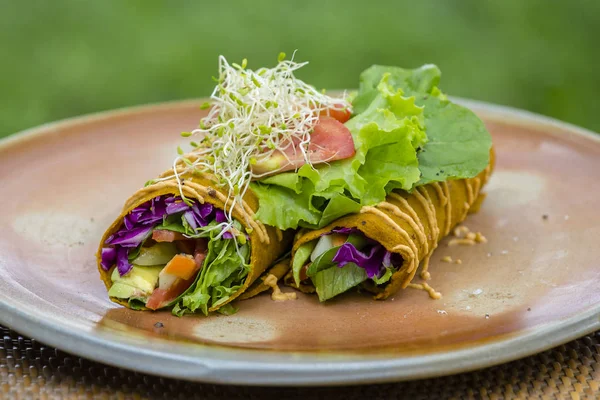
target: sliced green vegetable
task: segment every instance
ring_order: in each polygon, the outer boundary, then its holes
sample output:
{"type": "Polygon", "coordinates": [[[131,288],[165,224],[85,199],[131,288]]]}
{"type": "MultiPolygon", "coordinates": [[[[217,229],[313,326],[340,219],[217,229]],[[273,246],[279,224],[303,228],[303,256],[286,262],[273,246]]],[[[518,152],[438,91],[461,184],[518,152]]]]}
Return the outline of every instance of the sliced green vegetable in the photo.
{"type": "MultiPolygon", "coordinates": [[[[320,254],[311,264],[307,270],[307,276],[312,278],[319,272],[323,270],[338,266],[332,261],[341,246],[335,246],[320,254]]],[[[347,237],[346,243],[352,244],[357,250],[361,250],[367,243],[367,239],[361,234],[352,234],[347,237]]]]}
{"type": "Polygon", "coordinates": [[[386,266],[384,274],[379,277],[376,276],[372,278],[371,279],[378,285],[384,284],[390,280],[392,275],[393,275],[394,269],[391,267],[387,267],[386,266]]]}
{"type": "Polygon", "coordinates": [[[333,263],[333,259],[337,253],[339,246],[331,248],[320,255],[311,263],[306,272],[307,276],[312,278],[319,272],[323,270],[331,268],[337,266],[333,263]]]}
{"type": "Polygon", "coordinates": [[[174,243],[160,242],[148,247],[141,247],[138,256],[131,263],[142,266],[146,266],[163,265],[169,262],[178,252],[177,248],[174,243]]]}
{"type": "Polygon", "coordinates": [[[322,302],[334,297],[358,285],[368,279],[366,271],[353,263],[350,263],[341,268],[336,267],[323,270],[317,273],[312,280],[315,286],[320,301],[322,302]]]}
{"type": "Polygon", "coordinates": [[[143,266],[134,265],[129,273],[125,276],[121,277],[116,267],[111,275],[111,279],[113,283],[108,293],[109,296],[119,298],[128,299],[128,298],[149,296],[156,287],[158,280],[158,276],[163,267],[163,266],[143,266]]]}
{"type": "Polygon", "coordinates": [[[316,241],[317,240],[302,244],[296,251],[292,264],[292,268],[294,280],[296,285],[300,286],[300,274],[301,270],[307,262],[316,245],[316,241]]]}
{"type": "Polygon", "coordinates": [[[227,304],[221,307],[217,310],[220,314],[227,315],[232,315],[236,313],[237,313],[238,309],[230,303],[227,304]]]}
{"type": "Polygon", "coordinates": [[[134,287],[129,285],[118,282],[113,283],[108,292],[109,297],[113,297],[127,299],[131,297],[140,292],[140,289],[134,287]]]}

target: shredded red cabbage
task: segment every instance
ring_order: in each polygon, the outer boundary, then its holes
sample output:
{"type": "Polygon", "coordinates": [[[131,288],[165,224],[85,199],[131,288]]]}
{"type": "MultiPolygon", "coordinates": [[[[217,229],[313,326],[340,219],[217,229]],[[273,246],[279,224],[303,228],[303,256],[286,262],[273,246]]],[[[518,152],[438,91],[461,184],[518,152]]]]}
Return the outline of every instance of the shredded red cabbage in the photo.
{"type": "Polygon", "coordinates": [[[105,243],[113,245],[119,245],[122,247],[137,247],[151,235],[154,226],[153,225],[137,227],[135,224],[132,228],[128,229],[127,226],[108,238],[105,243]]]}
{"type": "Polygon", "coordinates": [[[103,247],[101,253],[101,265],[104,270],[109,270],[111,266],[115,264],[117,253],[115,248],[113,247],[103,247]]]}
{"type": "MultiPolygon", "coordinates": [[[[137,207],[124,217],[123,226],[105,241],[106,246],[101,250],[101,267],[107,271],[115,264],[121,276],[125,275],[133,268],[128,258],[131,249],[135,249],[151,236],[154,228],[161,223],[168,216],[181,213],[192,229],[206,226],[210,222],[215,220],[219,223],[226,222],[225,213],[221,210],[215,209],[212,204],[207,203],[201,204],[197,201],[193,202],[191,206],[182,201],[179,196],[159,196],[137,207]]],[[[233,235],[227,231],[221,236],[225,239],[232,239],[233,235]]]]}
{"type": "Polygon", "coordinates": [[[121,247],[117,249],[116,265],[119,272],[120,276],[126,275],[133,267],[131,263],[129,262],[128,258],[129,248],[121,247]]]}
{"type": "Polygon", "coordinates": [[[189,209],[189,207],[185,202],[181,201],[177,202],[171,202],[167,204],[166,209],[166,215],[170,215],[185,211],[189,209]]]}
{"type": "Polygon", "coordinates": [[[222,210],[218,210],[216,211],[215,220],[219,223],[221,223],[226,222],[226,218],[225,214],[222,210]]]}
{"type": "MultiPolygon", "coordinates": [[[[374,241],[369,241],[368,245],[363,251],[359,251],[352,243],[347,242],[342,245],[338,250],[332,261],[337,264],[338,267],[342,267],[349,263],[353,263],[366,270],[368,278],[379,276],[383,269],[389,267],[400,268],[402,261],[402,257],[398,254],[387,251],[384,246],[374,241]]],[[[337,228],[335,233],[343,233],[347,232],[351,229],[353,234],[359,231],[351,228],[342,228],[346,231],[340,232],[342,230],[337,228]]]]}

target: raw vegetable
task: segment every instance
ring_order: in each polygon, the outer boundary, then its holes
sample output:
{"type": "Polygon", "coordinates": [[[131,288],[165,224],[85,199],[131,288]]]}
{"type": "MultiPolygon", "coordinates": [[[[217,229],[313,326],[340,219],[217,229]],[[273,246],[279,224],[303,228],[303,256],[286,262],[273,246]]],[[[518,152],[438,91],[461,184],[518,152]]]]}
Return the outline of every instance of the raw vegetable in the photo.
{"type": "Polygon", "coordinates": [[[169,274],[175,276],[184,280],[188,280],[193,277],[193,274],[197,271],[199,267],[196,263],[193,256],[187,255],[177,254],[169,261],[161,272],[161,274],[169,274]]]}
{"type": "Polygon", "coordinates": [[[305,158],[308,157],[308,161],[313,165],[352,157],[355,153],[354,143],[349,129],[340,122],[332,117],[321,116],[314,127],[310,137],[310,142],[307,147],[306,154],[299,148],[299,144],[291,143],[281,150],[277,150],[267,156],[262,157],[258,156],[255,163],[251,165],[251,170],[253,174],[261,176],[274,172],[279,173],[291,170],[295,170],[307,163],[305,158]]]}
{"type": "Polygon", "coordinates": [[[357,286],[368,279],[366,272],[355,264],[349,264],[342,268],[329,268],[318,272],[312,280],[315,286],[320,301],[322,302],[332,298],[352,288],[357,286]]]}
{"type": "Polygon", "coordinates": [[[137,256],[132,261],[133,264],[143,266],[164,265],[172,259],[176,255],[178,251],[175,245],[171,243],[157,243],[149,247],[141,247],[137,256]]]}
{"type": "Polygon", "coordinates": [[[482,121],[469,110],[451,102],[437,87],[441,75],[439,69],[431,64],[413,70],[382,66],[374,66],[361,73],[359,90],[352,103],[354,116],[344,124],[352,133],[356,153],[352,158],[313,167],[305,166],[294,172],[289,172],[253,183],[252,188],[259,198],[260,207],[256,216],[264,223],[276,226],[281,229],[302,227],[311,228],[321,227],[344,215],[357,212],[365,205],[372,205],[382,201],[391,190],[400,189],[411,191],[414,187],[436,181],[474,177],[488,165],[491,138],[482,121]]]}
{"type": "Polygon", "coordinates": [[[308,266],[305,273],[315,286],[320,301],[325,301],[352,288],[369,279],[378,285],[385,283],[390,279],[394,271],[402,265],[402,258],[397,254],[389,252],[380,244],[367,238],[361,233],[355,229],[350,228],[332,229],[331,232],[301,246],[296,251],[292,264],[293,273],[296,284],[300,284],[302,271],[306,266],[311,254],[320,253],[308,266]],[[341,244],[339,238],[345,238],[341,244]]]}
{"type": "Polygon", "coordinates": [[[173,314],[182,315],[187,312],[201,311],[207,316],[209,308],[224,303],[232,294],[236,293],[243,284],[250,268],[248,263],[250,251],[249,245],[245,244],[238,247],[234,240],[215,240],[217,232],[212,230],[208,244],[208,251],[205,263],[198,276],[196,281],[190,290],[182,296],[173,309],[173,314]]]}
{"type": "MultiPolygon", "coordinates": [[[[237,221],[228,225],[223,211],[215,209],[212,205],[193,202],[186,203],[176,196],[159,196],[154,199],[137,207],[125,217],[123,227],[108,239],[102,251],[102,267],[108,270],[116,265],[113,272],[113,285],[109,291],[109,295],[121,298],[129,298],[129,303],[136,308],[145,307],[152,309],[174,306],[174,311],[180,315],[192,310],[181,301],[188,292],[196,297],[192,303],[206,312],[208,308],[225,301],[243,284],[249,269],[248,262],[250,250],[247,236],[241,232],[242,227],[237,221]],[[156,271],[151,281],[138,282],[147,271],[156,271]],[[157,242],[145,248],[145,242],[151,238],[157,242]],[[214,273],[197,273],[202,267],[214,273]],[[234,232],[238,240],[233,240],[234,232]]],[[[227,307],[224,312],[234,312],[234,307],[227,307]]]]}

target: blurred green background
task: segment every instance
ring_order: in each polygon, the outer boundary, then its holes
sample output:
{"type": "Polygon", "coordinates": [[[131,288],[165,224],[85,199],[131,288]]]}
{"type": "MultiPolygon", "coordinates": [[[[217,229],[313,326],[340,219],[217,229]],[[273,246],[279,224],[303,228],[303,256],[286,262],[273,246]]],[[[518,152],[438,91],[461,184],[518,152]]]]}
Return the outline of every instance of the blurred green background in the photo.
{"type": "Polygon", "coordinates": [[[309,60],[310,64],[298,75],[318,87],[337,88],[356,88],[359,72],[374,63],[413,67],[426,63],[438,63],[443,73],[441,87],[449,94],[523,108],[600,131],[600,74],[600,0],[555,1],[549,0],[518,0],[490,1],[476,0],[416,1],[372,0],[363,2],[314,0],[290,1],[121,1],[99,0],[11,1],[0,2],[0,46],[2,57],[0,64],[0,137],[43,123],[67,117],[125,106],[209,95],[219,53],[237,62],[247,56],[250,68],[274,64],[280,50],[290,54],[298,48],[297,60],[309,60]]]}

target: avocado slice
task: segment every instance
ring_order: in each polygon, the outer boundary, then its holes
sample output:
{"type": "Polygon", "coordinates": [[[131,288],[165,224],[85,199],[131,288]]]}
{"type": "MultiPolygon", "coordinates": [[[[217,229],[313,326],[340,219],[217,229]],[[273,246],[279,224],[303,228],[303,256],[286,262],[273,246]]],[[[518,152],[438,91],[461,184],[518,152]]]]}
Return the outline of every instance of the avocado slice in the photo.
{"type": "Polygon", "coordinates": [[[125,299],[132,297],[139,293],[140,290],[131,286],[119,282],[115,282],[111,287],[108,293],[109,297],[113,297],[125,299]]]}
{"type": "Polygon", "coordinates": [[[163,265],[153,266],[143,266],[133,265],[133,267],[129,273],[125,276],[121,277],[117,269],[115,268],[111,276],[113,283],[108,293],[110,297],[125,298],[149,296],[154,290],[157,284],[160,271],[165,267],[163,265]]]}
{"type": "Polygon", "coordinates": [[[174,243],[164,242],[160,242],[148,247],[142,247],[139,252],[139,255],[131,263],[141,266],[149,266],[164,265],[168,263],[178,252],[177,248],[174,243]]]}

